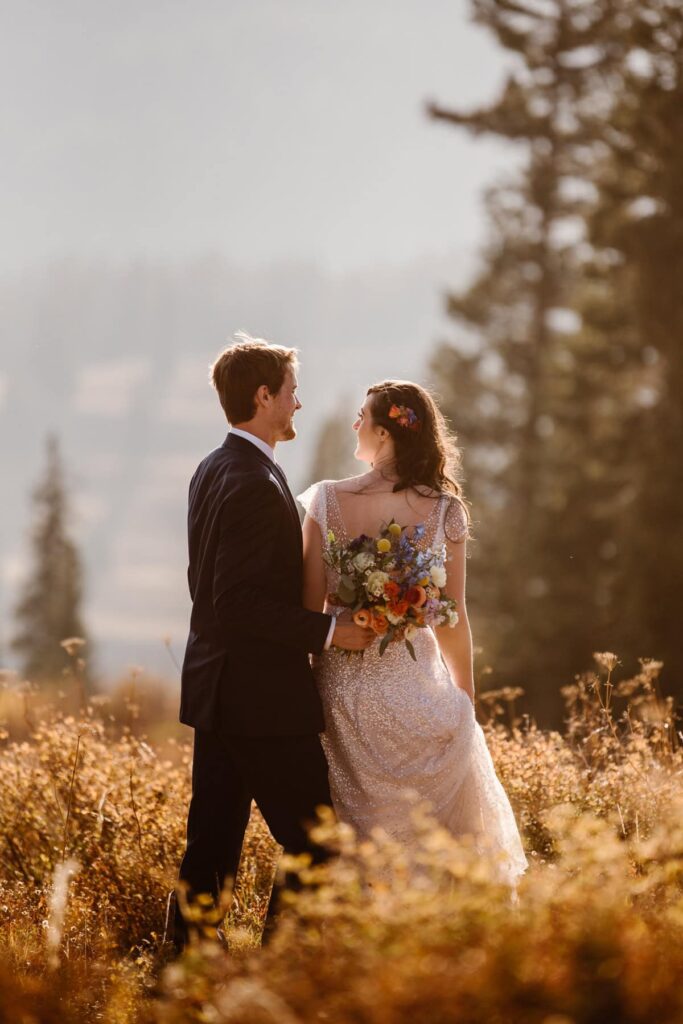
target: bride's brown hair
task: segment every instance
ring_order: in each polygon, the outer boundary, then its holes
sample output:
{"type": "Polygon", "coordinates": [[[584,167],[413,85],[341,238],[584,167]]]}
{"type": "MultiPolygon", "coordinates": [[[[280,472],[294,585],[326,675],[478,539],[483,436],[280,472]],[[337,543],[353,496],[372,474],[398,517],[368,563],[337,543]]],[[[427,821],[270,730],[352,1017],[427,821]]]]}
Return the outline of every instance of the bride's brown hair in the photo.
{"type": "Polygon", "coordinates": [[[367,391],[373,423],[385,428],[394,441],[395,455],[395,472],[398,478],[393,487],[394,492],[412,488],[416,489],[425,488],[454,496],[459,500],[467,517],[468,527],[471,521],[460,483],[462,456],[455,435],[451,433],[439,408],[431,394],[420,385],[408,381],[388,380],[372,385],[367,391]],[[411,410],[418,421],[410,426],[405,415],[401,415],[403,410],[411,410]]]}

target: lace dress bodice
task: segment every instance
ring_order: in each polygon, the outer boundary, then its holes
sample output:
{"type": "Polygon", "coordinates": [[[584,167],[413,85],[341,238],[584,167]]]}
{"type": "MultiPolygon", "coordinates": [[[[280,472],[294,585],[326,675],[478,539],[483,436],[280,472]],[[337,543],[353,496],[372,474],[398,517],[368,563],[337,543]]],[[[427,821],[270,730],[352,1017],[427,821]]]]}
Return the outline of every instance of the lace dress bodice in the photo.
{"type": "MultiPolygon", "coordinates": [[[[468,534],[467,518],[461,502],[456,498],[449,495],[443,495],[434,500],[433,508],[423,522],[414,526],[422,526],[424,531],[416,545],[420,550],[440,548],[447,535],[450,541],[462,542],[468,534]]],[[[348,543],[354,538],[347,532],[334,481],[326,480],[312,485],[298,497],[306,512],[320,527],[324,549],[329,548],[328,531],[332,532],[341,543],[348,543]]],[[[339,581],[338,573],[326,564],[326,582],[328,595],[336,592],[339,581]]],[[[344,610],[326,600],[325,611],[334,613],[344,610]]]]}
{"type": "MultiPolygon", "coordinates": [[[[365,837],[378,826],[399,840],[410,842],[414,826],[409,810],[412,801],[428,802],[436,819],[456,835],[471,834],[482,854],[493,854],[503,879],[511,882],[528,867],[512,810],[496,773],[469,695],[451,680],[432,629],[422,627],[412,641],[417,660],[413,661],[403,643],[390,643],[381,657],[377,641],[360,656],[332,648],[316,659],[314,670],[324,709],[326,729],[320,738],[328,761],[331,794],[337,815],[365,837]]],[[[297,497],[308,514],[320,527],[324,549],[329,545],[328,530],[342,543],[350,543],[333,481],[321,481],[297,497]]],[[[443,494],[426,520],[417,546],[439,548],[446,536],[457,544],[466,538],[469,524],[460,500],[443,494]]],[[[327,594],[334,594],[338,585],[338,574],[326,565],[327,594]]],[[[342,611],[327,600],[326,611],[342,611]]]]}

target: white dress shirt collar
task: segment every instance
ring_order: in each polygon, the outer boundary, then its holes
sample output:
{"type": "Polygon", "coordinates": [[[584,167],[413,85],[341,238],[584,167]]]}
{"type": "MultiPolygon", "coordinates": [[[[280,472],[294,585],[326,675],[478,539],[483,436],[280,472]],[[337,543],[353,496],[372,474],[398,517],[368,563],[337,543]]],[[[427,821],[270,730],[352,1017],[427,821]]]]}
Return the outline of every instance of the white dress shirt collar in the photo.
{"type": "Polygon", "coordinates": [[[230,429],[230,433],[240,437],[252,443],[269,458],[272,462],[276,462],[274,449],[272,448],[260,438],[246,431],[232,427],[230,429]]]}

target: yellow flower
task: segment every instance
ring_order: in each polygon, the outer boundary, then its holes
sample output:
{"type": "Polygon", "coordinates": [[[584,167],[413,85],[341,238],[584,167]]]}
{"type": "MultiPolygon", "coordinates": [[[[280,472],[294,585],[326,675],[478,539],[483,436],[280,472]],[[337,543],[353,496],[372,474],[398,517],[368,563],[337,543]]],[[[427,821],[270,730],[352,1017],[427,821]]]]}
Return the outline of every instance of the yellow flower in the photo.
{"type": "Polygon", "coordinates": [[[327,537],[329,543],[334,543],[336,539],[335,536],[334,532],[332,530],[328,530],[327,537]]]}
{"type": "Polygon", "coordinates": [[[402,529],[400,525],[394,522],[392,522],[388,527],[388,531],[392,536],[397,537],[401,536],[402,529]]]}
{"type": "Polygon", "coordinates": [[[431,582],[429,576],[426,576],[419,581],[419,584],[424,587],[425,587],[431,582]]]}
{"type": "Polygon", "coordinates": [[[383,553],[388,553],[391,549],[391,543],[388,539],[384,538],[377,541],[377,548],[378,552],[383,553]]]}

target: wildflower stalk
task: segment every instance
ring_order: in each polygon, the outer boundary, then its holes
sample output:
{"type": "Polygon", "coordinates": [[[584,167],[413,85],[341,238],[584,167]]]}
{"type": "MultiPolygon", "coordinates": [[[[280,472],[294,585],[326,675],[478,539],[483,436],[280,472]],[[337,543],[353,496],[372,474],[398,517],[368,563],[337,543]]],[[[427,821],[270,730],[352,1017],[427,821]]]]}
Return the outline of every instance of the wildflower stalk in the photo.
{"type": "Polygon", "coordinates": [[[616,662],[606,659],[601,661],[607,672],[607,678],[605,684],[605,700],[603,701],[601,690],[601,683],[599,677],[596,677],[595,691],[603,714],[611,733],[627,761],[636,773],[643,781],[655,800],[657,799],[657,794],[646,775],[639,767],[624,745],[614,723],[611,708],[611,696],[613,688],[611,681],[611,675],[616,662]]]}
{"type": "Polygon", "coordinates": [[[171,644],[171,638],[167,636],[163,638],[163,642],[166,649],[173,664],[179,675],[180,675],[181,671],[181,666],[173,650],[171,644]]]}
{"type": "Polygon", "coordinates": [[[77,733],[76,748],[71,777],[67,806],[66,819],[65,817],[61,860],[65,862],[69,826],[73,799],[74,787],[80,747],[81,733],[77,733]]]}
{"type": "Polygon", "coordinates": [[[129,787],[133,816],[136,827],[137,841],[140,857],[144,862],[144,856],[142,844],[142,832],[135,799],[134,791],[133,764],[131,760],[129,771],[129,787]]]}

